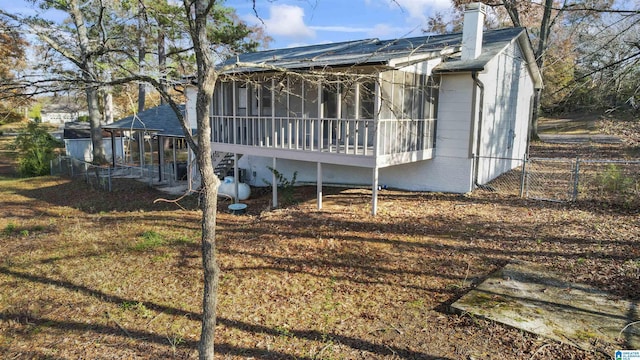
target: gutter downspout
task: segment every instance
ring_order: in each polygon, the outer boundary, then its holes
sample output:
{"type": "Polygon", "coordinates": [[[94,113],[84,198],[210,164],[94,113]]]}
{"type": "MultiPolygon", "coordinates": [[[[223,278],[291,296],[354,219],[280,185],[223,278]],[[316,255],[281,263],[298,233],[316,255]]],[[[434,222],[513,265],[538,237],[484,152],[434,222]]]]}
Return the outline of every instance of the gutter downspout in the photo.
{"type": "Polygon", "coordinates": [[[477,115],[477,120],[473,123],[478,125],[476,125],[476,147],[474,155],[473,186],[478,187],[481,185],[478,183],[479,177],[479,161],[482,141],[481,143],[483,116],[484,94],[484,84],[479,80],[478,76],[478,72],[474,71],[472,74],[472,78],[476,87],[480,89],[478,97],[476,94],[476,89],[474,86],[473,109],[475,113],[475,108],[477,103],[479,103],[479,109],[477,115]]]}

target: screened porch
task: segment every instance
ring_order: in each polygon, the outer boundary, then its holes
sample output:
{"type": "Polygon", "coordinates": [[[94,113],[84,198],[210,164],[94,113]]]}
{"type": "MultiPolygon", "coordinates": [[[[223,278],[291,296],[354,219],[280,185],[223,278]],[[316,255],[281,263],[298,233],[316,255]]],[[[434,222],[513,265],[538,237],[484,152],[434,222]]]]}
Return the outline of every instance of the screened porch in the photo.
{"type": "Polygon", "coordinates": [[[335,75],[318,77],[280,74],[254,76],[242,78],[230,77],[219,82],[214,95],[211,118],[212,140],[218,150],[244,154],[370,167],[381,167],[431,158],[435,140],[437,84],[433,78],[424,74],[395,70],[369,74],[335,75]]]}

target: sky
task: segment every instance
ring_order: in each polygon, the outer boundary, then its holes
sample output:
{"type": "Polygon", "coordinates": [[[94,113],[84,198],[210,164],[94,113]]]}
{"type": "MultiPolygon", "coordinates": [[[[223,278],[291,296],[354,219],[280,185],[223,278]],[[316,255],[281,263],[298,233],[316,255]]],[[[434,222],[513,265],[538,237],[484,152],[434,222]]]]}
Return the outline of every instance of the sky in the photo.
{"type": "Polygon", "coordinates": [[[438,11],[447,11],[452,8],[451,0],[255,0],[255,12],[253,6],[253,0],[226,0],[225,5],[234,8],[241,19],[250,24],[263,24],[268,35],[274,38],[268,48],[279,48],[372,38],[388,39],[411,36],[420,36],[428,17],[438,11]]]}

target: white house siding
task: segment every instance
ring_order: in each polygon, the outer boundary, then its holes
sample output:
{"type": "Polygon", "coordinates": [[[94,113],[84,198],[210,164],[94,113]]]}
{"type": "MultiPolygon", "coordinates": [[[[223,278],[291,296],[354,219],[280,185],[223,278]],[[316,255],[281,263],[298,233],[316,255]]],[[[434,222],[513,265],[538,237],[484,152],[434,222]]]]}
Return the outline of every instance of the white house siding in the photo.
{"type": "Polygon", "coordinates": [[[531,99],[534,93],[533,83],[519,47],[515,42],[502,53],[487,64],[486,71],[478,76],[484,85],[484,109],[483,116],[478,179],[478,183],[483,184],[523,163],[519,160],[523,158],[526,150],[531,107],[531,99]]]}
{"type": "Polygon", "coordinates": [[[197,128],[196,105],[197,89],[195,86],[188,86],[185,88],[186,96],[185,117],[187,118],[187,122],[192,129],[197,128]]]}
{"type": "MultiPolygon", "coordinates": [[[[90,137],[85,139],[64,139],[66,155],[79,160],[87,162],[91,162],[93,158],[92,152],[93,148],[90,137]]],[[[103,141],[107,159],[111,159],[112,153],[111,139],[106,137],[103,141]]],[[[121,137],[116,137],[116,156],[122,158],[123,158],[123,141],[121,137]]]]}
{"type": "Polygon", "coordinates": [[[417,191],[434,191],[464,193],[472,190],[472,167],[473,163],[470,153],[470,138],[472,122],[472,103],[474,83],[470,73],[446,74],[441,76],[437,120],[435,155],[432,160],[385,168],[380,170],[380,183],[392,187],[417,191]]]}
{"type": "Polygon", "coordinates": [[[87,116],[88,112],[84,111],[76,112],[44,112],[44,110],[41,114],[41,123],[58,124],[63,124],[67,122],[77,121],[80,116],[87,116]]]}

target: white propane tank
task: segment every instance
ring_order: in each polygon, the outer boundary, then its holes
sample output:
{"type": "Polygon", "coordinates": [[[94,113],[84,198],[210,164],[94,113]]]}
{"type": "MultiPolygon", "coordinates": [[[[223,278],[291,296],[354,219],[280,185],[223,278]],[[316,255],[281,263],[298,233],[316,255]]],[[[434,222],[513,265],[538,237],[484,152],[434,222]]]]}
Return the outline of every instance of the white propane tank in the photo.
{"type": "MultiPolygon", "coordinates": [[[[219,186],[218,191],[221,194],[228,195],[226,196],[234,197],[235,189],[235,180],[233,176],[226,176],[223,180],[219,186]]],[[[250,185],[243,183],[238,183],[238,200],[245,200],[249,198],[251,192],[250,185]]]]}

